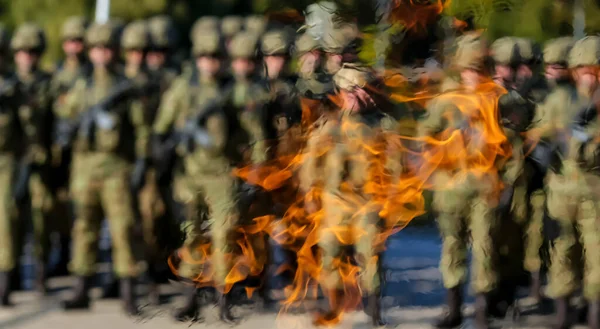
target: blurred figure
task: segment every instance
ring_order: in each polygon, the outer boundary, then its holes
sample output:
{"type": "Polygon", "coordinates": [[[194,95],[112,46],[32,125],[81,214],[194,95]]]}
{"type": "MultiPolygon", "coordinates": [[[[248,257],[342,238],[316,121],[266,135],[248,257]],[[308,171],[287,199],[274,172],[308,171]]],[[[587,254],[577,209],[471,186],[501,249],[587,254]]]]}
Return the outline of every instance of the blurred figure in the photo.
{"type": "Polygon", "coordinates": [[[114,25],[109,22],[104,24],[94,24],[87,30],[86,37],[89,57],[94,69],[89,77],[78,80],[68,95],[64,105],[58,111],[59,118],[66,123],[76,122],[59,138],[73,145],[73,175],[70,187],[76,215],[73,231],[74,253],[70,266],[71,271],[77,278],[73,297],[63,302],[64,310],[88,309],[90,302],[89,292],[95,273],[100,225],[105,213],[108,220],[113,246],[113,269],[120,282],[120,293],[126,314],[134,315],[139,313],[135,299],[135,280],[139,274],[138,258],[134,255],[132,237],[136,219],[131,192],[130,176],[134,161],[148,158],[149,132],[143,121],[144,105],[130,93],[136,85],[116,69],[117,49],[119,37],[114,25]],[[79,116],[88,117],[82,122],[93,121],[93,125],[77,124],[79,116]]]}
{"type": "MultiPolygon", "coordinates": [[[[62,47],[65,57],[54,73],[52,79],[52,90],[56,101],[54,105],[55,109],[63,105],[65,96],[68,91],[74,84],[77,79],[83,76],[87,76],[92,69],[85,55],[84,37],[88,22],[82,17],[74,16],[67,19],[63,24],[61,33],[62,47]]],[[[71,242],[72,214],[68,192],[71,158],[71,150],[63,150],[53,145],[53,162],[55,182],[54,186],[57,199],[57,212],[54,220],[57,225],[60,236],[60,251],[58,263],[54,269],[49,275],[54,276],[68,275],[68,264],[71,254],[71,242]]]]}
{"type": "MultiPolygon", "coordinates": [[[[444,286],[447,290],[447,301],[448,311],[435,326],[439,328],[454,328],[462,323],[463,286],[467,280],[467,265],[468,241],[471,240],[473,257],[470,271],[472,276],[471,285],[476,295],[475,308],[475,328],[488,328],[487,315],[489,294],[496,288],[498,277],[493,261],[495,256],[492,234],[496,219],[495,210],[497,203],[496,191],[499,183],[497,173],[493,171],[474,173],[470,171],[469,162],[464,169],[460,163],[452,163],[436,171],[433,177],[434,191],[433,204],[438,214],[437,219],[443,243],[440,267],[444,286]]],[[[478,154],[488,147],[487,141],[476,137],[482,134],[486,124],[495,123],[484,123],[478,114],[480,104],[476,102],[464,109],[454,102],[455,97],[473,97],[484,100],[500,95],[500,88],[488,90],[480,94],[482,85],[488,81],[485,70],[484,60],[487,52],[483,41],[477,33],[463,35],[457,42],[458,47],[453,60],[454,66],[459,70],[462,84],[460,89],[443,94],[428,104],[428,113],[418,128],[418,136],[436,138],[448,136],[456,131],[466,134],[464,138],[465,142],[463,146],[466,152],[478,154]],[[469,124],[469,129],[464,129],[465,124],[469,124]]]]}
{"type": "MultiPolygon", "coordinates": [[[[224,82],[221,77],[222,61],[225,51],[222,38],[217,31],[199,31],[192,38],[192,55],[195,60],[195,68],[192,75],[182,75],[165,94],[153,127],[154,139],[154,161],[158,168],[172,167],[173,157],[181,157],[182,168],[174,168],[174,199],[185,205],[185,240],[179,253],[188,253],[193,261],[183,259],[177,269],[177,276],[191,281],[198,277],[205,269],[202,264],[193,263],[203,256],[199,246],[208,239],[205,226],[208,222],[208,205],[207,195],[197,192],[203,190],[212,181],[201,178],[214,173],[222,174],[221,161],[227,155],[215,145],[214,149],[198,146],[190,151],[175,138],[184,130],[186,122],[200,116],[207,115],[204,119],[207,129],[212,127],[211,134],[228,133],[220,126],[222,111],[212,108],[224,93],[224,82]]],[[[197,286],[193,282],[184,292],[185,304],[175,312],[174,317],[177,321],[196,320],[200,319],[200,307],[197,286]]],[[[227,227],[234,224],[226,221],[221,217],[221,213],[216,213],[214,218],[220,222],[212,222],[212,229],[227,227]]],[[[218,272],[217,284],[223,285],[223,272],[218,272]]],[[[224,319],[230,318],[228,309],[223,308],[222,315],[224,319]]],[[[216,248],[222,247],[226,241],[216,239],[216,248]]],[[[225,263],[218,263],[221,271],[227,271],[225,263]]],[[[215,258],[216,263],[223,260],[215,258]]]]}
{"type": "Polygon", "coordinates": [[[10,298],[11,292],[14,288],[10,279],[18,274],[17,268],[22,249],[21,221],[18,217],[15,201],[14,173],[17,167],[19,158],[22,154],[25,138],[19,113],[20,97],[14,72],[10,72],[10,37],[7,30],[1,25],[0,30],[0,97],[4,105],[4,109],[0,114],[0,175],[2,198],[0,204],[0,218],[2,222],[0,253],[0,306],[6,307],[11,305],[10,298]]]}
{"type": "Polygon", "coordinates": [[[574,41],[573,37],[560,37],[562,38],[553,39],[546,42],[543,52],[543,57],[545,64],[545,77],[551,87],[559,87],[566,83],[566,84],[570,84],[572,81],[568,65],[568,55],[573,45],[574,41]]]}
{"type": "MultiPolygon", "coordinates": [[[[337,318],[352,301],[345,299],[344,284],[336,260],[344,259],[343,244],[335,231],[351,232],[356,255],[354,257],[361,269],[359,283],[361,289],[367,296],[364,308],[372,318],[372,324],[376,327],[385,325],[382,308],[383,274],[381,270],[382,260],[382,246],[375,241],[381,226],[379,212],[370,199],[372,195],[366,190],[366,183],[374,160],[372,151],[368,147],[384,147],[383,131],[394,131],[396,123],[392,118],[382,113],[373,99],[367,91],[367,86],[375,81],[375,75],[364,67],[346,66],[337,72],[334,78],[335,84],[339,89],[341,105],[337,118],[326,122],[311,138],[317,138],[323,143],[332,143],[324,157],[323,173],[324,177],[323,204],[324,215],[320,230],[319,244],[322,254],[323,279],[322,285],[330,307],[317,321],[329,322],[337,318]],[[355,213],[360,208],[359,214],[355,213]]],[[[387,154],[391,158],[399,156],[399,154],[387,154]]],[[[389,170],[393,175],[398,174],[395,170],[389,170]]],[[[309,141],[309,146],[318,146],[309,141]]]]}
{"type": "Polygon", "coordinates": [[[16,185],[18,191],[16,197],[18,203],[26,200],[28,190],[31,200],[30,206],[35,241],[34,252],[36,259],[36,290],[42,294],[46,293],[47,266],[50,246],[50,234],[53,222],[52,211],[56,201],[52,186],[51,163],[52,130],[54,118],[52,108],[53,102],[51,90],[51,75],[39,69],[39,63],[46,46],[45,32],[34,23],[26,23],[18,27],[11,41],[20,93],[23,98],[19,108],[19,116],[24,119],[23,128],[26,135],[25,142],[26,151],[22,158],[16,185]]]}
{"type": "Polygon", "coordinates": [[[514,37],[502,37],[493,42],[490,48],[490,53],[494,63],[494,71],[493,80],[499,85],[505,88],[510,88],[514,86],[515,76],[515,61],[518,57],[516,45],[516,41],[514,37]]]}
{"type": "Polygon", "coordinates": [[[266,17],[262,15],[252,15],[245,18],[244,24],[244,30],[253,33],[254,35],[261,36],[267,29],[268,25],[268,21],[266,17]]]}
{"type": "Polygon", "coordinates": [[[323,63],[325,72],[332,75],[342,68],[343,63],[356,63],[358,60],[358,53],[360,46],[360,41],[358,33],[358,26],[351,24],[342,24],[344,25],[337,26],[324,34],[320,44],[325,53],[325,57],[323,63]]]}
{"type": "Polygon", "coordinates": [[[583,294],[589,305],[587,322],[589,328],[600,328],[600,258],[595,251],[599,250],[597,215],[599,177],[595,169],[598,165],[598,139],[597,107],[599,102],[598,71],[600,47],[600,37],[593,36],[582,39],[576,42],[570,52],[568,62],[575,84],[574,88],[555,88],[542,107],[543,115],[537,123],[535,134],[540,139],[547,140],[556,146],[550,156],[554,161],[550,162],[547,183],[547,198],[548,214],[557,228],[557,235],[553,241],[548,287],[546,293],[555,300],[556,320],[555,328],[570,328],[569,318],[572,311],[570,307],[570,298],[580,286],[579,273],[583,267],[583,294]],[[583,266],[573,258],[579,242],[583,245],[583,266]],[[565,128],[565,122],[573,123],[565,128]]]}
{"type": "MultiPolygon", "coordinates": [[[[139,195],[144,237],[148,264],[148,272],[150,280],[150,292],[149,299],[154,304],[160,304],[158,284],[167,282],[167,277],[170,272],[167,261],[170,253],[180,245],[179,213],[181,206],[176,204],[172,197],[172,167],[158,170],[155,161],[151,161],[145,179],[145,183],[139,195]]],[[[157,117],[161,100],[177,77],[178,72],[173,68],[172,57],[177,44],[177,35],[172,20],[166,16],[157,16],[150,19],[148,23],[150,34],[150,47],[146,57],[146,66],[150,87],[147,94],[148,102],[144,119],[146,125],[153,127],[157,117]]]]}

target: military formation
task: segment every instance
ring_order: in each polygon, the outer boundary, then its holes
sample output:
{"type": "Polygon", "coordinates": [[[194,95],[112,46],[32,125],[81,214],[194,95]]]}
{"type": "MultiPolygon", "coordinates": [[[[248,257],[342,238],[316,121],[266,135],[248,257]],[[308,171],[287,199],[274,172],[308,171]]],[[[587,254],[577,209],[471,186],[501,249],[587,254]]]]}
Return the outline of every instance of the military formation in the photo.
{"type": "MultiPolygon", "coordinates": [[[[281,218],[295,196],[319,194],[319,198],[305,198],[303,207],[307,217],[322,213],[316,248],[322,269],[319,284],[330,304],[316,323],[329,323],[338,319],[347,307],[339,260],[348,242],[339,237],[339,229],[350,231],[365,308],[375,326],[385,326],[381,305],[382,289],[382,207],[369,185],[374,163],[383,162],[383,171],[393,185],[430,167],[415,165],[415,154],[436,154],[451,136],[460,136],[460,159],[446,153],[426,179],[433,189],[433,209],[443,241],[440,269],[447,294],[447,311],[435,325],[441,329],[461,326],[464,286],[470,271],[477,328],[487,328],[491,318],[504,316],[509,308],[517,308],[517,288],[526,287],[541,308],[547,298],[555,300],[556,328],[570,328],[574,306],[570,302],[582,287],[588,328],[600,328],[600,233],[598,125],[600,37],[587,37],[577,41],[567,37],[547,41],[543,46],[525,38],[503,37],[490,44],[476,32],[458,37],[449,72],[410,82],[432,96],[420,105],[422,115],[414,129],[407,130],[387,93],[384,72],[371,69],[359,61],[361,38],[356,24],[341,23],[321,37],[272,23],[262,16],[200,17],[190,30],[191,53],[185,61],[177,60],[178,38],[173,21],[164,15],[125,24],[117,20],[89,25],[82,16],[67,19],[61,32],[64,58],[51,74],[40,69],[40,59],[47,45],[43,29],[32,23],[22,24],[11,35],[0,29],[0,101],[0,184],[1,198],[0,304],[10,306],[10,292],[16,289],[23,232],[21,217],[32,218],[37,291],[46,295],[48,276],[69,273],[77,277],[72,297],[61,304],[65,310],[88,309],[96,271],[101,224],[106,218],[111,233],[113,278],[104,287],[103,298],[121,297],[126,314],[139,315],[135,292],[138,279],[145,273],[149,281],[149,300],[161,304],[159,286],[171,272],[190,285],[184,292],[185,304],[173,314],[178,321],[199,320],[202,305],[199,293],[205,285],[215,287],[220,320],[235,323],[233,290],[228,288],[239,228],[266,214],[281,218]],[[231,173],[242,168],[255,172],[272,161],[300,154],[304,158],[294,176],[297,180],[265,199],[260,187],[231,173]],[[60,235],[61,259],[52,274],[48,265],[53,231],[60,235]],[[205,257],[203,245],[210,245],[210,275],[206,283],[206,263],[189,261],[205,257]],[[411,137],[409,143],[394,143],[390,136],[411,137]],[[469,271],[467,262],[469,247],[473,253],[469,271]],[[298,72],[288,71],[293,60],[298,72]]],[[[271,250],[263,234],[249,237],[260,264],[271,265],[271,250]]],[[[297,248],[287,248],[288,272],[281,273],[291,285],[298,265],[297,248]]],[[[260,295],[267,306],[273,302],[268,296],[267,266],[258,276],[260,295]]]]}

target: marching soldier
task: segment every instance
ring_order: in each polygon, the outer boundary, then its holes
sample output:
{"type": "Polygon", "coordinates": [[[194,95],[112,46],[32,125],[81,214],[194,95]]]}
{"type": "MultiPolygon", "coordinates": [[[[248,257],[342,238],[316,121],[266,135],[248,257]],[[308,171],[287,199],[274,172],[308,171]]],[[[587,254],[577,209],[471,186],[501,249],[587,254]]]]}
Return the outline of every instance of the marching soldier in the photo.
{"type": "Polygon", "coordinates": [[[228,48],[230,43],[234,36],[235,36],[242,30],[244,22],[242,17],[238,16],[226,16],[222,18],[220,26],[221,32],[225,40],[226,47],[228,48]]]}
{"type": "Polygon", "coordinates": [[[58,109],[57,115],[64,124],[59,137],[59,143],[73,145],[73,155],[72,176],[70,188],[75,206],[75,221],[73,231],[74,253],[70,266],[71,271],[77,278],[73,297],[63,302],[63,309],[68,310],[89,308],[90,299],[88,294],[96,271],[96,262],[100,224],[105,213],[108,220],[113,246],[113,267],[115,274],[120,280],[120,292],[125,312],[132,315],[139,313],[135,301],[135,279],[140,272],[132,246],[132,235],[136,219],[130,187],[131,170],[134,162],[148,157],[148,141],[149,133],[143,121],[144,106],[135,95],[135,83],[127,79],[116,67],[118,36],[115,27],[110,23],[91,25],[86,34],[86,42],[89,50],[88,54],[94,70],[88,77],[78,80],[66,98],[64,106],[58,109]]]}
{"type": "MultiPolygon", "coordinates": [[[[345,228],[354,233],[352,240],[356,250],[356,259],[361,269],[360,288],[368,295],[366,308],[372,317],[373,326],[384,326],[381,301],[383,278],[381,269],[383,245],[378,244],[376,238],[381,226],[378,206],[373,202],[371,192],[367,191],[365,183],[375,160],[374,152],[366,145],[377,148],[386,145],[383,151],[392,159],[400,154],[388,151],[382,132],[396,130],[394,120],[381,112],[365,87],[375,80],[374,74],[363,68],[346,65],[334,75],[335,84],[340,89],[341,108],[336,119],[327,121],[311,138],[316,138],[323,143],[327,143],[327,137],[331,138],[324,161],[323,173],[324,181],[323,202],[324,216],[321,225],[319,243],[322,253],[323,279],[321,283],[329,300],[330,310],[316,321],[324,320],[328,322],[339,317],[349,301],[344,299],[344,284],[334,260],[342,253],[342,244],[335,231],[345,228]],[[360,227],[356,232],[350,227],[360,227]],[[359,206],[354,203],[360,200],[359,206]]],[[[309,146],[324,147],[315,145],[309,141],[309,146]]],[[[392,170],[394,175],[400,173],[392,170]]]]}
{"type": "Polygon", "coordinates": [[[253,15],[246,17],[246,18],[244,22],[244,30],[253,33],[254,35],[261,36],[266,30],[268,25],[268,21],[266,17],[262,15],[253,15]]]}
{"type": "Polygon", "coordinates": [[[328,33],[325,33],[321,41],[321,45],[325,54],[324,64],[323,62],[325,72],[332,75],[336,73],[341,68],[344,63],[356,63],[358,60],[358,51],[360,47],[360,40],[358,36],[358,27],[352,24],[344,24],[340,26],[337,26],[328,33]]]}
{"type": "Polygon", "coordinates": [[[0,307],[10,306],[10,295],[12,290],[11,277],[15,275],[15,271],[22,248],[21,244],[19,220],[15,203],[14,175],[24,142],[24,132],[20,121],[22,120],[18,113],[19,99],[17,83],[13,73],[9,71],[10,63],[9,51],[10,37],[5,28],[0,26],[0,96],[3,106],[0,116],[0,171],[2,196],[0,206],[0,220],[2,220],[0,255],[0,307]]]}
{"type": "MultiPolygon", "coordinates": [[[[215,249],[213,258],[216,278],[211,278],[219,288],[223,288],[225,276],[228,272],[223,253],[230,248],[223,235],[236,224],[234,217],[223,217],[233,211],[227,199],[209,199],[208,188],[213,180],[200,178],[214,172],[219,174],[216,179],[227,180],[226,176],[227,168],[218,168],[226,158],[225,150],[200,147],[195,151],[179,146],[174,137],[184,129],[187,121],[199,116],[205,116],[201,122],[205,123],[211,135],[230,134],[222,125],[221,111],[208,112],[223,92],[223,83],[220,76],[224,47],[223,41],[218,31],[200,31],[192,37],[193,45],[192,53],[196,67],[191,75],[184,75],[175,81],[172,86],[166,93],[159,109],[158,116],[152,128],[157,140],[155,144],[155,162],[162,167],[170,166],[164,165],[165,159],[172,157],[171,152],[176,152],[182,159],[184,170],[174,172],[174,198],[185,204],[186,238],[180,252],[189,255],[192,261],[183,258],[176,275],[192,281],[207,270],[193,261],[202,256],[200,246],[206,238],[204,226],[207,222],[207,207],[212,207],[213,211],[212,230],[224,230],[213,236],[215,249]]],[[[200,317],[197,290],[195,284],[184,292],[186,299],[184,306],[175,312],[175,319],[183,321],[200,317]]],[[[226,300],[222,298],[223,305],[221,315],[225,319],[231,318],[226,300]]],[[[229,135],[214,139],[220,143],[225,142],[229,135]]]]}
{"type": "MultiPolygon", "coordinates": [[[[470,163],[451,163],[435,172],[433,177],[434,191],[433,205],[438,214],[437,219],[443,242],[440,266],[444,286],[447,290],[448,313],[435,325],[439,328],[452,328],[460,325],[462,321],[461,307],[463,302],[463,285],[467,280],[467,263],[468,233],[471,237],[473,257],[472,266],[472,286],[476,295],[475,308],[475,327],[480,328],[488,328],[487,319],[487,296],[496,288],[497,276],[494,266],[494,246],[491,239],[496,216],[494,211],[497,205],[495,194],[499,185],[497,172],[471,172],[470,163]]],[[[450,136],[454,131],[472,132],[473,137],[465,136],[466,141],[473,139],[470,143],[462,146],[476,158],[478,154],[488,152],[488,148],[494,150],[498,145],[487,146],[488,141],[477,138],[490,126],[500,130],[498,122],[484,122],[478,111],[487,106],[479,102],[493,102],[495,97],[500,95],[500,88],[482,87],[487,80],[484,70],[484,62],[486,51],[483,42],[477,34],[467,34],[460,39],[454,60],[454,64],[460,72],[462,85],[460,89],[442,95],[428,104],[428,110],[418,129],[418,135],[436,138],[440,136],[450,136]],[[461,98],[472,97],[474,101],[459,110],[454,97],[461,98]],[[462,128],[465,124],[469,124],[469,129],[462,128]]]]}
{"type": "MultiPolygon", "coordinates": [[[[86,20],[82,17],[74,16],[67,19],[63,25],[61,34],[62,40],[62,46],[65,56],[64,61],[60,63],[52,78],[52,88],[56,102],[54,106],[61,106],[64,96],[73,85],[77,78],[87,75],[91,69],[89,63],[85,57],[85,52],[84,37],[87,24],[86,20]]],[[[62,212],[57,212],[57,216],[54,220],[59,226],[58,230],[60,234],[60,256],[59,261],[55,269],[51,275],[67,275],[71,252],[71,239],[70,235],[72,222],[68,192],[69,170],[71,155],[69,150],[61,150],[53,145],[53,165],[55,169],[56,184],[55,185],[57,200],[57,209],[62,209],[62,212]]]]}
{"type": "Polygon", "coordinates": [[[583,294],[589,305],[588,314],[588,328],[600,328],[600,281],[600,259],[595,252],[599,247],[598,237],[600,233],[597,224],[598,202],[600,195],[597,188],[599,178],[595,169],[598,165],[598,135],[597,110],[599,95],[597,68],[599,63],[600,45],[600,37],[587,37],[576,42],[570,52],[568,64],[575,82],[575,88],[555,88],[541,107],[535,127],[530,133],[531,139],[545,141],[552,145],[547,152],[549,157],[547,180],[547,200],[548,214],[558,229],[551,250],[551,265],[549,275],[549,285],[546,291],[549,297],[554,298],[557,316],[555,328],[569,328],[570,298],[579,286],[579,262],[573,260],[578,243],[583,244],[584,254],[583,294]]]}
{"type": "Polygon", "coordinates": [[[52,210],[56,201],[53,192],[51,175],[49,171],[51,162],[51,147],[53,120],[51,85],[51,75],[39,69],[39,62],[46,46],[45,34],[40,27],[32,23],[27,23],[19,26],[11,41],[11,47],[14,53],[16,71],[22,102],[19,107],[19,115],[24,126],[27,150],[22,160],[19,176],[16,184],[18,191],[16,197],[18,203],[25,200],[28,188],[31,199],[30,209],[32,218],[35,241],[35,255],[37,259],[36,288],[42,294],[46,293],[47,264],[49,254],[52,210]]]}
{"type": "MultiPolygon", "coordinates": [[[[144,237],[146,249],[150,282],[150,299],[153,304],[160,304],[160,297],[157,284],[166,281],[166,275],[170,270],[167,263],[168,253],[179,246],[180,238],[176,220],[179,216],[172,195],[172,190],[170,185],[172,177],[172,168],[158,173],[155,164],[151,163],[147,172],[144,185],[139,195],[144,237]]],[[[163,96],[177,77],[177,71],[173,69],[170,60],[176,45],[177,37],[172,20],[166,16],[155,16],[148,21],[150,36],[150,48],[146,57],[146,65],[150,88],[147,93],[148,102],[144,119],[147,126],[152,127],[157,116],[160,103],[163,96]]]]}

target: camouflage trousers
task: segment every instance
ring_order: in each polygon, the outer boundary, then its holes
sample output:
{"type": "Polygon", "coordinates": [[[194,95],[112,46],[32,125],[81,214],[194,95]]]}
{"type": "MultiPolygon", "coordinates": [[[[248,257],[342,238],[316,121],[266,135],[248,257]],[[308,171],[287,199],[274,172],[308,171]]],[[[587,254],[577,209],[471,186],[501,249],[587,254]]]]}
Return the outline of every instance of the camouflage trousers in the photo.
{"type": "Polygon", "coordinates": [[[128,163],[119,163],[106,170],[98,170],[109,161],[124,161],[113,159],[105,159],[103,154],[86,155],[74,156],[70,189],[75,207],[75,220],[72,233],[74,253],[70,265],[70,271],[74,274],[80,276],[89,276],[96,273],[96,264],[101,223],[105,215],[108,220],[113,246],[112,255],[114,271],[117,277],[134,277],[138,275],[139,269],[134,251],[133,240],[133,233],[135,222],[135,218],[129,185],[130,167],[128,163]]]}
{"type": "Polygon", "coordinates": [[[227,172],[220,174],[189,177],[185,177],[185,182],[179,181],[176,192],[178,201],[185,203],[186,207],[186,239],[179,253],[181,257],[181,262],[178,269],[179,276],[207,283],[211,282],[220,288],[225,287],[226,279],[231,269],[232,263],[230,255],[234,252],[235,244],[235,230],[240,218],[238,206],[239,196],[239,182],[227,172]],[[206,246],[210,245],[210,260],[211,268],[207,268],[206,246]]]}
{"type": "Polygon", "coordinates": [[[69,207],[69,199],[68,192],[63,190],[58,193],[53,192],[48,182],[47,183],[49,173],[33,173],[30,178],[29,183],[29,187],[31,198],[31,216],[33,227],[34,243],[34,254],[36,259],[45,263],[48,259],[50,250],[50,234],[55,231],[64,235],[69,234],[71,223],[71,219],[69,207]]]}
{"type": "Polygon", "coordinates": [[[590,301],[600,300],[600,180],[599,176],[581,173],[574,165],[571,167],[564,165],[563,174],[556,174],[552,173],[548,175],[547,191],[549,216],[558,222],[560,229],[559,237],[554,240],[553,246],[550,252],[551,263],[547,293],[550,298],[569,297],[579,288],[579,274],[581,270],[581,263],[577,257],[580,243],[583,248],[583,259],[585,271],[583,273],[583,292],[586,299],[590,301]]]}
{"type": "Polygon", "coordinates": [[[375,292],[380,286],[378,254],[375,245],[377,235],[380,231],[378,226],[380,219],[377,209],[357,209],[353,206],[359,197],[363,198],[361,204],[368,204],[368,199],[364,196],[353,195],[351,200],[345,198],[343,193],[333,192],[325,192],[323,196],[323,204],[324,214],[319,233],[319,245],[321,249],[322,273],[321,284],[326,289],[343,289],[343,282],[340,271],[339,262],[343,246],[355,244],[356,260],[360,268],[360,284],[362,289],[367,292],[375,292]]]}
{"type": "Polygon", "coordinates": [[[433,207],[437,214],[437,220],[443,242],[440,266],[444,287],[448,289],[464,284],[467,280],[467,262],[469,238],[470,237],[473,257],[471,266],[472,282],[473,291],[477,293],[488,293],[495,288],[498,278],[494,263],[495,255],[492,237],[496,222],[495,210],[497,203],[496,199],[493,195],[493,180],[487,181],[488,177],[476,178],[467,174],[463,177],[457,177],[445,172],[440,172],[435,175],[434,186],[439,189],[434,192],[433,201],[433,207]]]}
{"type": "Polygon", "coordinates": [[[512,266],[504,263],[503,268],[504,272],[513,272],[508,274],[514,274],[522,269],[531,273],[540,271],[542,263],[540,254],[540,250],[543,244],[543,222],[545,210],[545,192],[539,188],[531,192],[527,175],[522,175],[514,184],[514,192],[509,217],[501,219],[498,228],[497,244],[497,249],[500,255],[514,263],[512,266]]]}
{"type": "Polygon", "coordinates": [[[17,212],[17,208],[12,194],[13,180],[16,163],[14,157],[9,155],[0,155],[0,272],[9,272],[15,268],[21,249],[19,226],[19,220],[17,212]]]}
{"type": "Polygon", "coordinates": [[[146,183],[139,194],[139,202],[143,231],[143,237],[145,245],[145,252],[148,259],[153,261],[159,256],[160,248],[158,244],[158,235],[161,234],[157,230],[159,220],[163,220],[166,214],[166,205],[160,194],[156,179],[156,172],[153,170],[149,170],[146,176],[146,183]]]}

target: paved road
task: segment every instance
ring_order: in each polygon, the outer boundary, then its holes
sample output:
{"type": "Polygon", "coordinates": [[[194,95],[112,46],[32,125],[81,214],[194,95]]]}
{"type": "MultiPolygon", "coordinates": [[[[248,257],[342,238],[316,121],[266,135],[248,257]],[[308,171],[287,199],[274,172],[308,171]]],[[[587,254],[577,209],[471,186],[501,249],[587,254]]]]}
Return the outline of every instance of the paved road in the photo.
{"type": "MultiPolygon", "coordinates": [[[[434,227],[409,227],[390,239],[384,262],[388,283],[385,290],[384,304],[387,309],[387,316],[393,327],[410,329],[415,328],[431,328],[431,324],[442,311],[444,296],[440,274],[437,269],[441,241],[434,227]]],[[[50,296],[40,301],[33,292],[19,292],[13,297],[17,307],[7,310],[0,310],[0,328],[39,329],[37,328],[60,329],[68,327],[90,329],[128,329],[141,328],[152,329],[187,328],[191,324],[181,324],[173,322],[169,316],[175,306],[182,301],[174,294],[179,288],[174,284],[163,286],[164,293],[175,295],[168,304],[160,308],[145,307],[143,318],[128,318],[121,314],[118,301],[96,301],[90,313],[80,312],[66,314],[59,309],[59,301],[69,295],[69,291],[65,289],[70,282],[70,278],[57,278],[50,281],[54,293],[50,296]]],[[[291,329],[312,328],[310,313],[300,314],[290,314],[277,317],[275,313],[262,313],[257,306],[243,305],[233,310],[244,318],[241,327],[268,329],[291,329]]],[[[549,328],[551,321],[551,316],[537,316],[529,315],[528,300],[524,299],[521,302],[524,314],[517,323],[506,321],[495,323],[495,328],[549,328]]],[[[338,328],[369,329],[368,320],[360,311],[346,317],[338,328]]],[[[207,307],[204,311],[206,319],[204,323],[192,324],[197,328],[216,328],[227,327],[216,320],[215,309],[207,307]]],[[[471,300],[467,300],[466,314],[472,313],[471,300]]],[[[464,328],[472,327],[468,320],[464,328]]]]}

